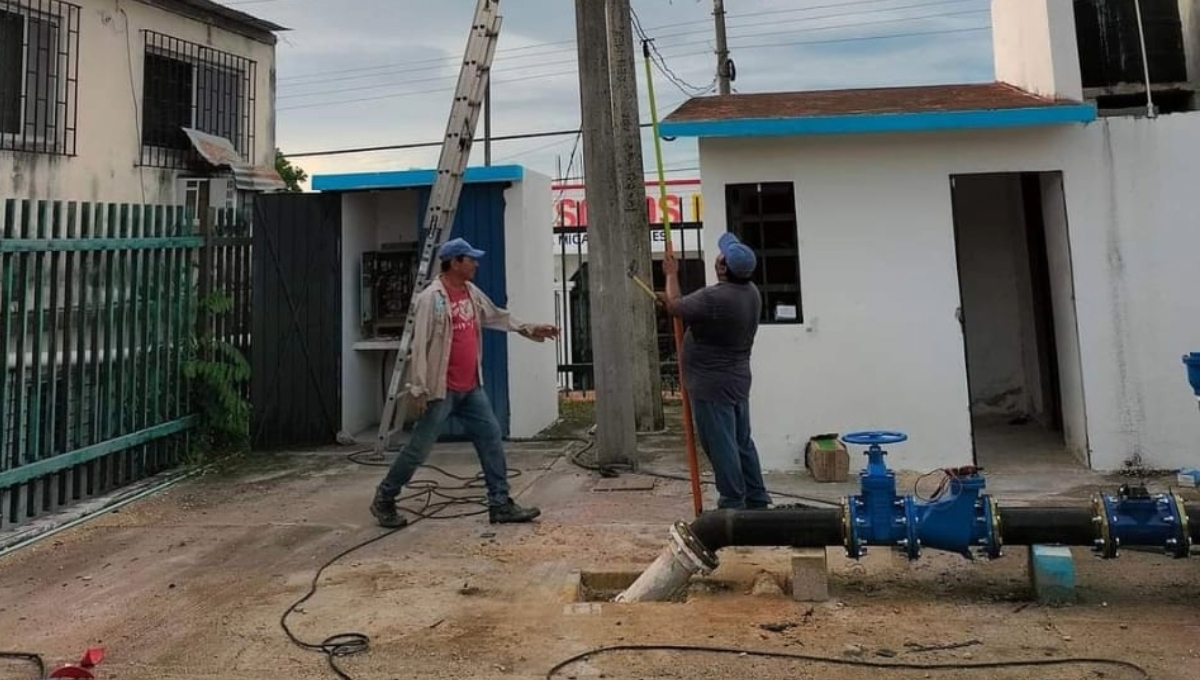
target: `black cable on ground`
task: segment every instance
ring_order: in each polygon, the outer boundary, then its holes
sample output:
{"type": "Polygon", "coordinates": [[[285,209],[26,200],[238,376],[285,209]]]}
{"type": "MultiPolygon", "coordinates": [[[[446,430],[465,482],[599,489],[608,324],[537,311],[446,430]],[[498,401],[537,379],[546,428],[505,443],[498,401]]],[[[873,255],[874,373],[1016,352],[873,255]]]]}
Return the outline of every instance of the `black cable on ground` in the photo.
{"type": "MultiPolygon", "coordinates": [[[[583,443],[584,447],[568,455],[569,462],[583,469],[599,473],[602,477],[614,477],[619,476],[619,469],[623,469],[633,472],[633,464],[626,462],[620,462],[600,464],[583,462],[582,455],[594,447],[594,440],[586,439],[579,437],[565,437],[557,440],[564,441],[573,441],[583,443]]],[[[840,506],[839,502],[769,489],[768,493],[773,496],[829,506],[840,506]]],[[[636,474],[670,480],[690,482],[690,477],[679,475],[646,470],[635,471],[636,474]]],[[[715,485],[714,481],[701,479],[701,483],[707,485],[715,485]]]]}
{"type": "Polygon", "coordinates": [[[1077,657],[1054,659],[1039,659],[968,663],[926,664],[899,662],[879,662],[783,652],[763,651],[714,646],[682,645],[642,645],[632,644],[601,647],[571,657],[555,665],[546,675],[546,680],[552,680],[561,670],[574,663],[602,654],[625,651],[630,652],[666,651],[718,654],[794,660],[845,666],[876,668],[881,670],[966,671],[1006,668],[1076,665],[1098,665],[1124,668],[1138,673],[1140,678],[1151,680],[1150,674],[1139,665],[1128,661],[1098,658],[1077,657]]]}
{"type": "Polygon", "coordinates": [[[46,677],[46,667],[43,659],[40,654],[25,652],[12,652],[0,651],[0,659],[9,659],[28,662],[36,666],[38,670],[37,678],[40,680],[46,677]]]}
{"type": "MultiPolygon", "coordinates": [[[[444,476],[462,482],[449,487],[435,480],[413,480],[406,486],[414,492],[399,497],[396,502],[401,510],[415,517],[404,527],[387,530],[377,536],[347,548],[323,564],[313,576],[307,593],[288,607],[279,619],[279,624],[292,643],[303,649],[324,654],[331,671],[343,680],[354,680],[337,664],[337,659],[365,652],[369,649],[370,637],[361,632],[344,632],[327,637],[319,643],[306,642],[295,635],[287,624],[287,619],[303,604],[316,594],[321,575],[331,566],[348,555],[425,520],[446,520],[479,515],[487,512],[486,493],[458,495],[451,493],[486,489],[482,472],[470,477],[453,474],[436,466],[427,464],[420,467],[435,471],[444,476]],[[420,498],[420,508],[414,509],[403,504],[420,498]],[[464,506],[474,509],[448,514],[449,509],[464,506]]],[[[361,460],[357,457],[372,451],[369,449],[348,454],[347,459],[364,466],[387,467],[390,463],[361,460]]],[[[520,470],[508,469],[508,478],[512,479],[523,474],[520,470]]]]}

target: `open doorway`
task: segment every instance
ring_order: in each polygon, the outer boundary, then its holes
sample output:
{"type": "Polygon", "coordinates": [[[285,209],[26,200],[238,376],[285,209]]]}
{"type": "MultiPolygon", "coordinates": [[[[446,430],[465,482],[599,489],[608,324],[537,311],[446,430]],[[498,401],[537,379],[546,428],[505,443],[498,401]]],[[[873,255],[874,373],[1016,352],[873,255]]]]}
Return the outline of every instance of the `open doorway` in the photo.
{"type": "Polygon", "coordinates": [[[951,177],[954,227],[961,302],[960,317],[964,336],[975,464],[993,468],[1088,465],[1088,451],[1068,227],[1062,173],[1016,173],[959,175],[951,177]]]}

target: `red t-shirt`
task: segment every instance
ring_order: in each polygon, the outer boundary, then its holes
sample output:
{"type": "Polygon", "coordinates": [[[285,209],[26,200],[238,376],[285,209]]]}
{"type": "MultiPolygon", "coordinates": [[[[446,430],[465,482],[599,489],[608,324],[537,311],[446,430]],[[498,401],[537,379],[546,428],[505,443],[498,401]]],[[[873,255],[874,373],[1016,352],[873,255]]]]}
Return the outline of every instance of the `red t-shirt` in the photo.
{"type": "Polygon", "coordinates": [[[476,311],[467,288],[456,290],[446,287],[449,298],[452,329],[452,339],[447,376],[447,389],[456,392],[465,392],[474,389],[478,384],[479,329],[476,311]]]}

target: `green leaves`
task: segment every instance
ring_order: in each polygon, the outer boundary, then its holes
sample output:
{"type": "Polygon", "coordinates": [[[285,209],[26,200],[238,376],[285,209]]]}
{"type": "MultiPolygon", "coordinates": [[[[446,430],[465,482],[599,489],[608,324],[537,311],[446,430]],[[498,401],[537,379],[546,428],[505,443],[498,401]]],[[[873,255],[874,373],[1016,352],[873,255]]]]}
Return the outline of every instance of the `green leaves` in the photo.
{"type": "MultiPolygon", "coordinates": [[[[207,455],[227,455],[247,452],[250,447],[250,424],[252,409],[247,397],[247,385],[251,376],[250,364],[238,349],[228,342],[209,336],[194,339],[191,355],[184,365],[184,376],[188,381],[193,403],[200,416],[200,444],[207,455]]],[[[217,292],[200,299],[199,305],[213,317],[233,310],[233,298],[223,293],[217,292]]]]}

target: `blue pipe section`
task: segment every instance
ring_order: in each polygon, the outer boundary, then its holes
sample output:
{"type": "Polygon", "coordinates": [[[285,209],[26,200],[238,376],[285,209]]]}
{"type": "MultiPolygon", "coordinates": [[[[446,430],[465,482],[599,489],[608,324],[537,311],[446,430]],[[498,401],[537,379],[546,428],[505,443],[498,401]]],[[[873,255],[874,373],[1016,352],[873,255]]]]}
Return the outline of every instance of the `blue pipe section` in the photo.
{"type": "Polygon", "coordinates": [[[911,560],[917,559],[923,547],[957,553],[970,558],[973,550],[980,550],[990,558],[1000,557],[1001,552],[1000,528],[995,500],[983,493],[986,484],[983,476],[973,467],[945,471],[950,480],[943,494],[930,501],[920,500],[910,495],[901,497],[896,494],[895,474],[885,465],[882,445],[900,443],[909,439],[905,433],[886,431],[867,431],[847,434],[841,438],[847,444],[867,446],[868,465],[860,475],[861,495],[845,498],[843,524],[844,543],[848,557],[858,558],[865,554],[867,545],[898,547],[911,560]]]}
{"type": "Polygon", "coordinates": [[[1183,362],[1187,368],[1189,382],[1197,398],[1200,399],[1200,352],[1191,352],[1190,354],[1183,357],[1183,362]]]}
{"type": "Polygon", "coordinates": [[[1093,499],[1094,522],[1097,526],[1099,535],[1095,541],[1094,551],[1104,558],[1116,558],[1121,546],[1157,546],[1176,559],[1189,557],[1191,545],[1188,515],[1181,497],[1174,494],[1150,494],[1145,488],[1122,485],[1117,496],[1103,494],[1093,499]]]}

